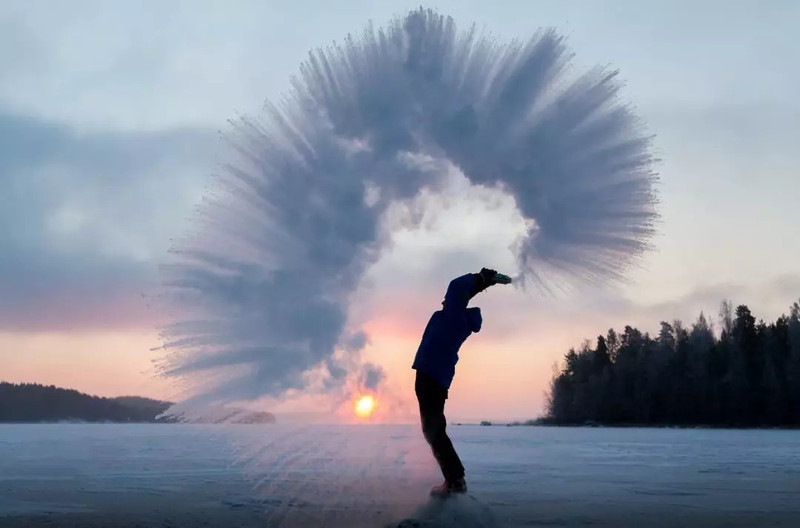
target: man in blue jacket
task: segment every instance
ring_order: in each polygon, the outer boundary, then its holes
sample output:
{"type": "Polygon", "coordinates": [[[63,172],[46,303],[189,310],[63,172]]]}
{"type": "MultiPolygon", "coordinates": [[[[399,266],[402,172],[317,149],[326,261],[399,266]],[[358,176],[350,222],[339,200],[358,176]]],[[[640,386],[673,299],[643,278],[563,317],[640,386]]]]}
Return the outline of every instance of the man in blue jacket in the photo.
{"type": "Polygon", "coordinates": [[[419,405],[423,433],[431,448],[446,481],[430,490],[432,495],[445,495],[451,493],[466,492],[465,470],[446,432],[446,419],[444,415],[444,406],[454,374],[460,347],[473,332],[479,332],[483,323],[479,307],[467,308],[469,301],[477,294],[494,284],[507,284],[511,279],[493,270],[484,268],[478,273],[471,273],[458,277],[450,282],[443,303],[443,308],[432,315],[426,327],[412,367],[416,372],[415,390],[419,405]]]}

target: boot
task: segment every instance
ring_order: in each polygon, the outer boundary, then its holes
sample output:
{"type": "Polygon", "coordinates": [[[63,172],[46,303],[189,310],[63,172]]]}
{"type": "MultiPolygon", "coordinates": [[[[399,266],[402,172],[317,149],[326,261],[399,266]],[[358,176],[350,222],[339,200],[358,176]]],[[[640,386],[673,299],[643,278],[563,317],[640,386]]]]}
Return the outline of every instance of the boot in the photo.
{"type": "Polygon", "coordinates": [[[432,488],[430,494],[433,496],[438,496],[443,497],[455,493],[467,493],[467,487],[465,479],[463,477],[454,481],[446,481],[432,488]]]}
{"type": "Polygon", "coordinates": [[[448,483],[450,493],[467,493],[467,485],[464,477],[448,483]]]}

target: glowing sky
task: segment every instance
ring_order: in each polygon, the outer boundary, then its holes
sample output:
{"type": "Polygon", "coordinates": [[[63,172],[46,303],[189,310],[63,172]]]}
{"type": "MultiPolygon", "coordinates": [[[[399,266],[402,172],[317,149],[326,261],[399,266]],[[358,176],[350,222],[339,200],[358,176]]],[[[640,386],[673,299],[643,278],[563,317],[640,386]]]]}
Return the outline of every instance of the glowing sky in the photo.
{"type": "MultiPolygon", "coordinates": [[[[225,129],[226,119],[257,110],[265,98],[278,98],[309,49],[339,39],[371,18],[379,24],[419,2],[342,2],[342,9],[328,10],[323,2],[300,1],[271,5],[261,2],[146,2],[138,3],[13,1],[0,4],[0,380],[51,383],[106,395],[134,393],[161,397],[168,388],[149,371],[150,347],[157,345],[154,314],[148,302],[168,241],[181,234],[219,159],[217,131],[225,129]]],[[[796,218],[800,170],[800,80],[799,5],[794,2],[614,2],[504,2],[501,8],[486,1],[440,1],[433,6],[465,25],[477,21],[502,38],[527,37],[542,25],[555,25],[568,36],[579,66],[612,63],[627,82],[624,97],[632,101],[657,137],[664,217],[656,247],[628,288],[555,299],[525,295],[509,288],[489,290],[475,300],[484,311],[485,329],[465,345],[448,408],[454,419],[525,418],[539,414],[552,365],[570,348],[612,327],[635,323],[652,330],[661,319],[693,319],[702,309],[715,315],[721,298],[747,303],[764,319],[774,317],[800,296],[800,225],[796,218]]],[[[453,276],[488,265],[504,271],[514,265],[508,248],[521,226],[504,197],[471,194],[443,214],[429,217],[422,231],[396,233],[394,248],[369,272],[350,317],[364,322],[372,338],[365,355],[388,370],[388,386],[410,393],[413,372],[408,369],[425,322],[453,276]]]]}

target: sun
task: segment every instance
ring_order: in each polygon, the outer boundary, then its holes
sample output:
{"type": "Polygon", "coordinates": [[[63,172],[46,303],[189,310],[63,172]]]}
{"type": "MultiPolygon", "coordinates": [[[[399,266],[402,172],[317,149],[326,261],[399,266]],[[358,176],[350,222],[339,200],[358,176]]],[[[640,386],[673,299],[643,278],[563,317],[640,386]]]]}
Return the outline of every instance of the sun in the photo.
{"type": "Polygon", "coordinates": [[[375,400],[373,396],[369,395],[365,395],[357,399],[355,403],[355,412],[358,416],[362,418],[366,418],[370,416],[373,411],[375,407],[375,400]]]}

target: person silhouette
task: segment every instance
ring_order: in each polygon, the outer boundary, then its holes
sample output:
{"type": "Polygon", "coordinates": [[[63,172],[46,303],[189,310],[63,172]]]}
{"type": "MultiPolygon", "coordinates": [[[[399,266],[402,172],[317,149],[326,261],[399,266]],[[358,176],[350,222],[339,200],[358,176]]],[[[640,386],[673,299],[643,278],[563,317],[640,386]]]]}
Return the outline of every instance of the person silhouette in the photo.
{"type": "Polygon", "coordinates": [[[444,477],[444,482],[431,490],[431,495],[446,495],[450,493],[463,493],[467,491],[464,467],[446,431],[446,421],[444,407],[453,378],[460,348],[469,336],[480,331],[483,319],[479,307],[466,307],[473,297],[494,284],[507,284],[511,282],[510,278],[491,269],[483,268],[479,273],[471,273],[455,278],[449,283],[441,309],[433,313],[425,329],[412,366],[416,372],[415,391],[418,402],[423,434],[430,447],[444,477]]]}

